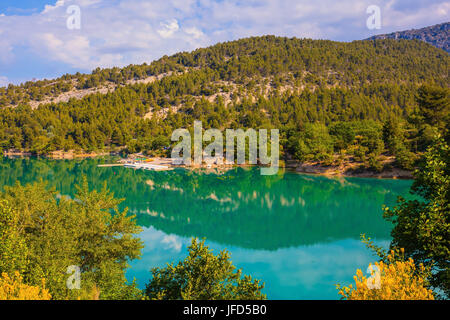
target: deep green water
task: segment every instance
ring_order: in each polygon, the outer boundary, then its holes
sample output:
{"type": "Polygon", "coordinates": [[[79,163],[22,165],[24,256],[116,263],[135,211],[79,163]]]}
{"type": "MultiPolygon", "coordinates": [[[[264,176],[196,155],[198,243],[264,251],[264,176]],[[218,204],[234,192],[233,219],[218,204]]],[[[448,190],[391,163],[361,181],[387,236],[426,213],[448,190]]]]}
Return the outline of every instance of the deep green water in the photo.
{"type": "Polygon", "coordinates": [[[121,207],[128,207],[130,212],[137,215],[138,223],[145,228],[140,236],[145,243],[142,259],[133,261],[127,275],[131,280],[134,276],[142,288],[150,277],[149,269],[158,266],[164,266],[166,262],[176,262],[186,256],[191,237],[205,238],[215,253],[223,249],[230,250],[233,263],[245,272],[263,280],[266,285],[265,291],[270,299],[338,299],[335,283],[347,284],[352,282],[352,277],[358,267],[366,271],[368,263],[376,259],[360,240],[360,234],[364,233],[376,240],[379,245],[389,246],[391,225],[382,218],[382,204],[393,205],[398,195],[407,196],[411,181],[352,178],[335,179],[284,172],[274,176],[261,176],[258,168],[247,169],[237,168],[222,174],[202,171],[190,171],[182,169],[166,172],[137,171],[120,167],[100,168],[96,164],[109,160],[85,160],[77,161],[22,159],[1,159],[0,164],[0,187],[14,184],[17,179],[23,184],[44,179],[63,194],[73,195],[75,185],[81,182],[82,176],[86,175],[92,188],[101,188],[105,182],[118,198],[126,198],[121,207]]]}

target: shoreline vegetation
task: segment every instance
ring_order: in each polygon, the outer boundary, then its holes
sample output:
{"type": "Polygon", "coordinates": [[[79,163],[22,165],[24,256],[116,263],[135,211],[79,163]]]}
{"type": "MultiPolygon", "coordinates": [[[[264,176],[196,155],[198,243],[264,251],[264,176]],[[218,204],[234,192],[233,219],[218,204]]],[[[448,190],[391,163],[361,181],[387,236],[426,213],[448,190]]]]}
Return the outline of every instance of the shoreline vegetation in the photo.
{"type": "MultiPolygon", "coordinates": [[[[284,160],[280,159],[280,167],[300,173],[319,175],[334,177],[351,177],[393,179],[413,179],[413,170],[406,170],[395,166],[395,157],[385,156],[380,157],[381,169],[374,170],[366,166],[362,162],[358,161],[351,157],[347,157],[343,159],[336,156],[332,164],[328,164],[318,161],[308,161],[302,162],[298,160],[288,159],[284,160]]],[[[108,156],[117,156],[121,158],[115,163],[101,165],[105,167],[110,166],[122,166],[126,163],[133,163],[139,159],[143,159],[152,164],[166,166],[170,168],[211,169],[221,172],[236,167],[244,167],[253,166],[250,164],[226,164],[224,160],[222,164],[213,163],[209,164],[204,163],[201,165],[173,165],[171,159],[167,157],[151,157],[140,154],[130,154],[125,157],[119,152],[114,151],[92,152],[56,151],[42,157],[55,160],[71,160],[93,158],[108,156]]],[[[4,151],[3,156],[12,158],[17,157],[29,157],[34,156],[31,152],[15,150],[4,151]]]]}
{"type": "Polygon", "coordinates": [[[408,178],[436,134],[440,133],[448,141],[449,105],[448,73],[444,72],[450,61],[448,53],[420,41],[392,40],[356,41],[351,43],[265,36],[242,39],[165,57],[150,64],[132,65],[122,68],[96,69],[90,74],[67,75],[51,81],[29,82],[20,86],[10,86],[0,90],[0,150],[12,156],[46,156],[55,159],[77,159],[112,154],[124,157],[129,154],[142,154],[146,157],[168,157],[174,145],[170,138],[176,129],[186,129],[195,135],[192,124],[201,120],[203,130],[279,129],[280,158],[299,172],[332,175],[397,178],[408,178]],[[41,101],[38,107],[31,101],[41,101]],[[111,91],[102,90],[111,85],[111,91]]]}

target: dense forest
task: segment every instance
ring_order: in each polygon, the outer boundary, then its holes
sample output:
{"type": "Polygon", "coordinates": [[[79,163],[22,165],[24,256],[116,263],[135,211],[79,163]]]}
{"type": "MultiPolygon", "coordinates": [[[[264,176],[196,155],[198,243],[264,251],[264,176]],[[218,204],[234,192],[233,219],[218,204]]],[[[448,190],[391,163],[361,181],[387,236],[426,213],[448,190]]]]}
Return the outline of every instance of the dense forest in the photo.
{"type": "Polygon", "coordinates": [[[29,151],[35,154],[47,154],[57,150],[77,150],[81,151],[120,150],[126,153],[168,154],[172,145],[170,137],[174,129],[184,127],[191,128],[194,120],[201,120],[204,128],[279,128],[281,135],[282,154],[302,161],[313,160],[331,164],[349,156],[376,170],[382,170],[379,156],[395,156],[398,166],[409,169],[414,165],[415,155],[425,150],[436,131],[447,132],[449,123],[448,54],[421,41],[393,40],[355,41],[351,43],[265,36],[217,44],[211,47],[164,57],[150,64],[132,65],[124,68],[96,69],[89,75],[66,75],[58,79],[32,82],[0,89],[0,150],[16,149],[29,151]],[[106,93],[95,92],[78,99],[73,98],[65,102],[51,102],[64,93],[95,88],[109,88],[106,93]],[[32,107],[31,102],[40,102],[37,107],[32,107]],[[153,77],[152,81],[141,81],[153,77]]]}

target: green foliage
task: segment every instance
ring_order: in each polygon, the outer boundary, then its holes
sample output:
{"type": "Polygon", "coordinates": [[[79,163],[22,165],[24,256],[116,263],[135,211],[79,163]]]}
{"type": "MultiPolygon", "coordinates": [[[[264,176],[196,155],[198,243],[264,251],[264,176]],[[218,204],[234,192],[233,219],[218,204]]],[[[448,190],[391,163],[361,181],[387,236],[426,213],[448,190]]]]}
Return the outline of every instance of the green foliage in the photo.
{"type": "Polygon", "coordinates": [[[23,272],[25,268],[24,267],[27,263],[28,249],[24,240],[20,235],[20,228],[17,217],[8,202],[4,200],[0,200],[0,270],[0,274],[5,273],[13,274],[15,272],[23,272]]]}
{"type": "Polygon", "coordinates": [[[315,160],[322,161],[330,158],[333,151],[333,141],[329,134],[326,126],[320,123],[314,123],[310,124],[306,124],[303,130],[290,138],[288,142],[289,144],[289,149],[296,158],[303,161],[310,160],[315,160]]]}
{"type": "Polygon", "coordinates": [[[204,240],[199,242],[194,238],[189,248],[189,256],[183,261],[179,262],[176,266],[172,264],[168,264],[166,268],[156,268],[152,269],[152,278],[146,287],[145,293],[151,299],[174,300],[182,299],[185,300],[258,300],[267,298],[261,291],[264,286],[259,280],[254,280],[249,276],[246,275],[242,276],[242,272],[233,266],[228,252],[222,250],[216,257],[212,252],[205,244],[204,240]]]}
{"type": "Polygon", "coordinates": [[[330,133],[334,140],[334,145],[336,150],[346,149],[354,142],[355,136],[355,131],[352,124],[348,122],[338,122],[331,125],[330,129],[330,133]]]}
{"type": "Polygon", "coordinates": [[[401,149],[405,142],[404,139],[404,133],[401,127],[401,125],[398,119],[394,119],[390,118],[384,122],[383,129],[383,139],[385,147],[390,154],[393,155],[397,153],[401,149]]]}
{"type": "Polygon", "coordinates": [[[428,85],[424,85],[419,88],[416,99],[419,105],[419,112],[422,117],[424,122],[432,126],[435,126],[441,129],[443,129],[448,121],[450,121],[450,103],[449,96],[450,90],[447,88],[443,88],[436,86],[428,85]]]}
{"type": "Polygon", "coordinates": [[[14,269],[21,270],[26,284],[38,286],[44,277],[47,281],[47,287],[54,299],[76,298],[95,287],[100,288],[100,299],[129,299],[139,297],[141,293],[134,284],[127,284],[125,273],[128,261],[139,257],[142,241],[134,236],[141,230],[136,224],[133,216],[127,216],[126,211],[120,212],[117,207],[121,200],[116,199],[104,188],[101,192],[89,191],[86,181],[81,185],[75,200],[64,196],[58,195],[56,191],[47,189],[46,184],[41,182],[32,185],[7,187],[0,197],[9,204],[9,209],[2,206],[2,216],[7,216],[13,213],[15,224],[12,228],[18,230],[17,237],[26,244],[25,260],[8,259],[8,262],[18,261],[14,269]],[[82,274],[82,290],[69,290],[66,286],[67,268],[72,265],[80,266],[82,274]]]}
{"type": "Polygon", "coordinates": [[[413,170],[415,162],[417,158],[415,154],[410,151],[406,137],[407,137],[407,133],[402,122],[398,119],[394,118],[390,118],[384,122],[383,129],[383,139],[386,150],[389,155],[394,155],[396,160],[396,164],[401,168],[408,170],[413,170]]]}
{"type": "Polygon", "coordinates": [[[419,133],[417,139],[418,146],[421,151],[425,150],[434,140],[435,135],[439,133],[439,134],[443,135],[447,142],[450,143],[450,90],[446,87],[440,87],[435,85],[425,84],[419,88],[416,96],[416,100],[419,107],[418,112],[413,115],[413,120],[418,128],[419,133]]]}
{"type": "Polygon", "coordinates": [[[378,158],[374,153],[370,153],[368,156],[368,161],[369,169],[370,169],[376,172],[382,172],[382,171],[384,167],[383,165],[378,158]]]}
{"type": "Polygon", "coordinates": [[[433,266],[433,273],[430,280],[431,285],[441,290],[448,296],[450,292],[450,265],[449,261],[450,253],[450,154],[449,147],[442,138],[436,138],[434,143],[429,147],[419,168],[415,173],[415,181],[411,189],[413,193],[421,196],[424,200],[407,200],[400,198],[397,206],[391,209],[385,207],[385,216],[395,224],[392,232],[393,240],[390,246],[405,248],[405,254],[409,257],[413,258],[416,263],[422,263],[427,266],[433,266]]]}
{"type": "Polygon", "coordinates": [[[408,170],[413,170],[418,156],[414,153],[408,150],[404,147],[400,147],[396,152],[396,164],[401,168],[408,170]]]}
{"type": "Polygon", "coordinates": [[[367,153],[372,153],[376,156],[380,155],[384,149],[384,143],[382,139],[382,131],[381,126],[379,123],[371,121],[367,121],[358,123],[359,127],[357,127],[357,135],[356,139],[358,144],[366,148],[367,153]]]}

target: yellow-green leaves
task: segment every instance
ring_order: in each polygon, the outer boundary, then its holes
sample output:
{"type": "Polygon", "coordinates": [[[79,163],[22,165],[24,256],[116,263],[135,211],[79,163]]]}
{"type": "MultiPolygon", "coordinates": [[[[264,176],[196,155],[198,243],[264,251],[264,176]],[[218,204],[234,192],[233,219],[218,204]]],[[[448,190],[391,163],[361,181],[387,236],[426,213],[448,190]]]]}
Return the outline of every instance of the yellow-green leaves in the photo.
{"type": "Polygon", "coordinates": [[[342,298],[346,300],[434,300],[433,292],[426,287],[426,280],[424,277],[426,270],[423,265],[416,266],[413,260],[409,259],[405,261],[396,260],[392,251],[388,257],[388,262],[375,262],[375,268],[372,268],[373,272],[370,277],[364,275],[362,271],[358,269],[354,278],[355,282],[355,286],[351,285],[342,287],[338,284],[337,288],[342,298]],[[373,279],[378,280],[377,286],[373,286],[373,279]]]}
{"type": "Polygon", "coordinates": [[[188,300],[257,300],[267,298],[261,291],[265,285],[259,280],[253,280],[249,275],[242,276],[241,270],[236,270],[231,261],[228,251],[221,251],[216,257],[204,242],[193,238],[192,243],[189,247],[189,254],[184,261],[179,262],[176,266],[172,264],[168,264],[166,268],[156,268],[152,269],[152,273],[153,277],[146,288],[146,294],[150,299],[167,300],[175,300],[179,299],[188,300]]]}

